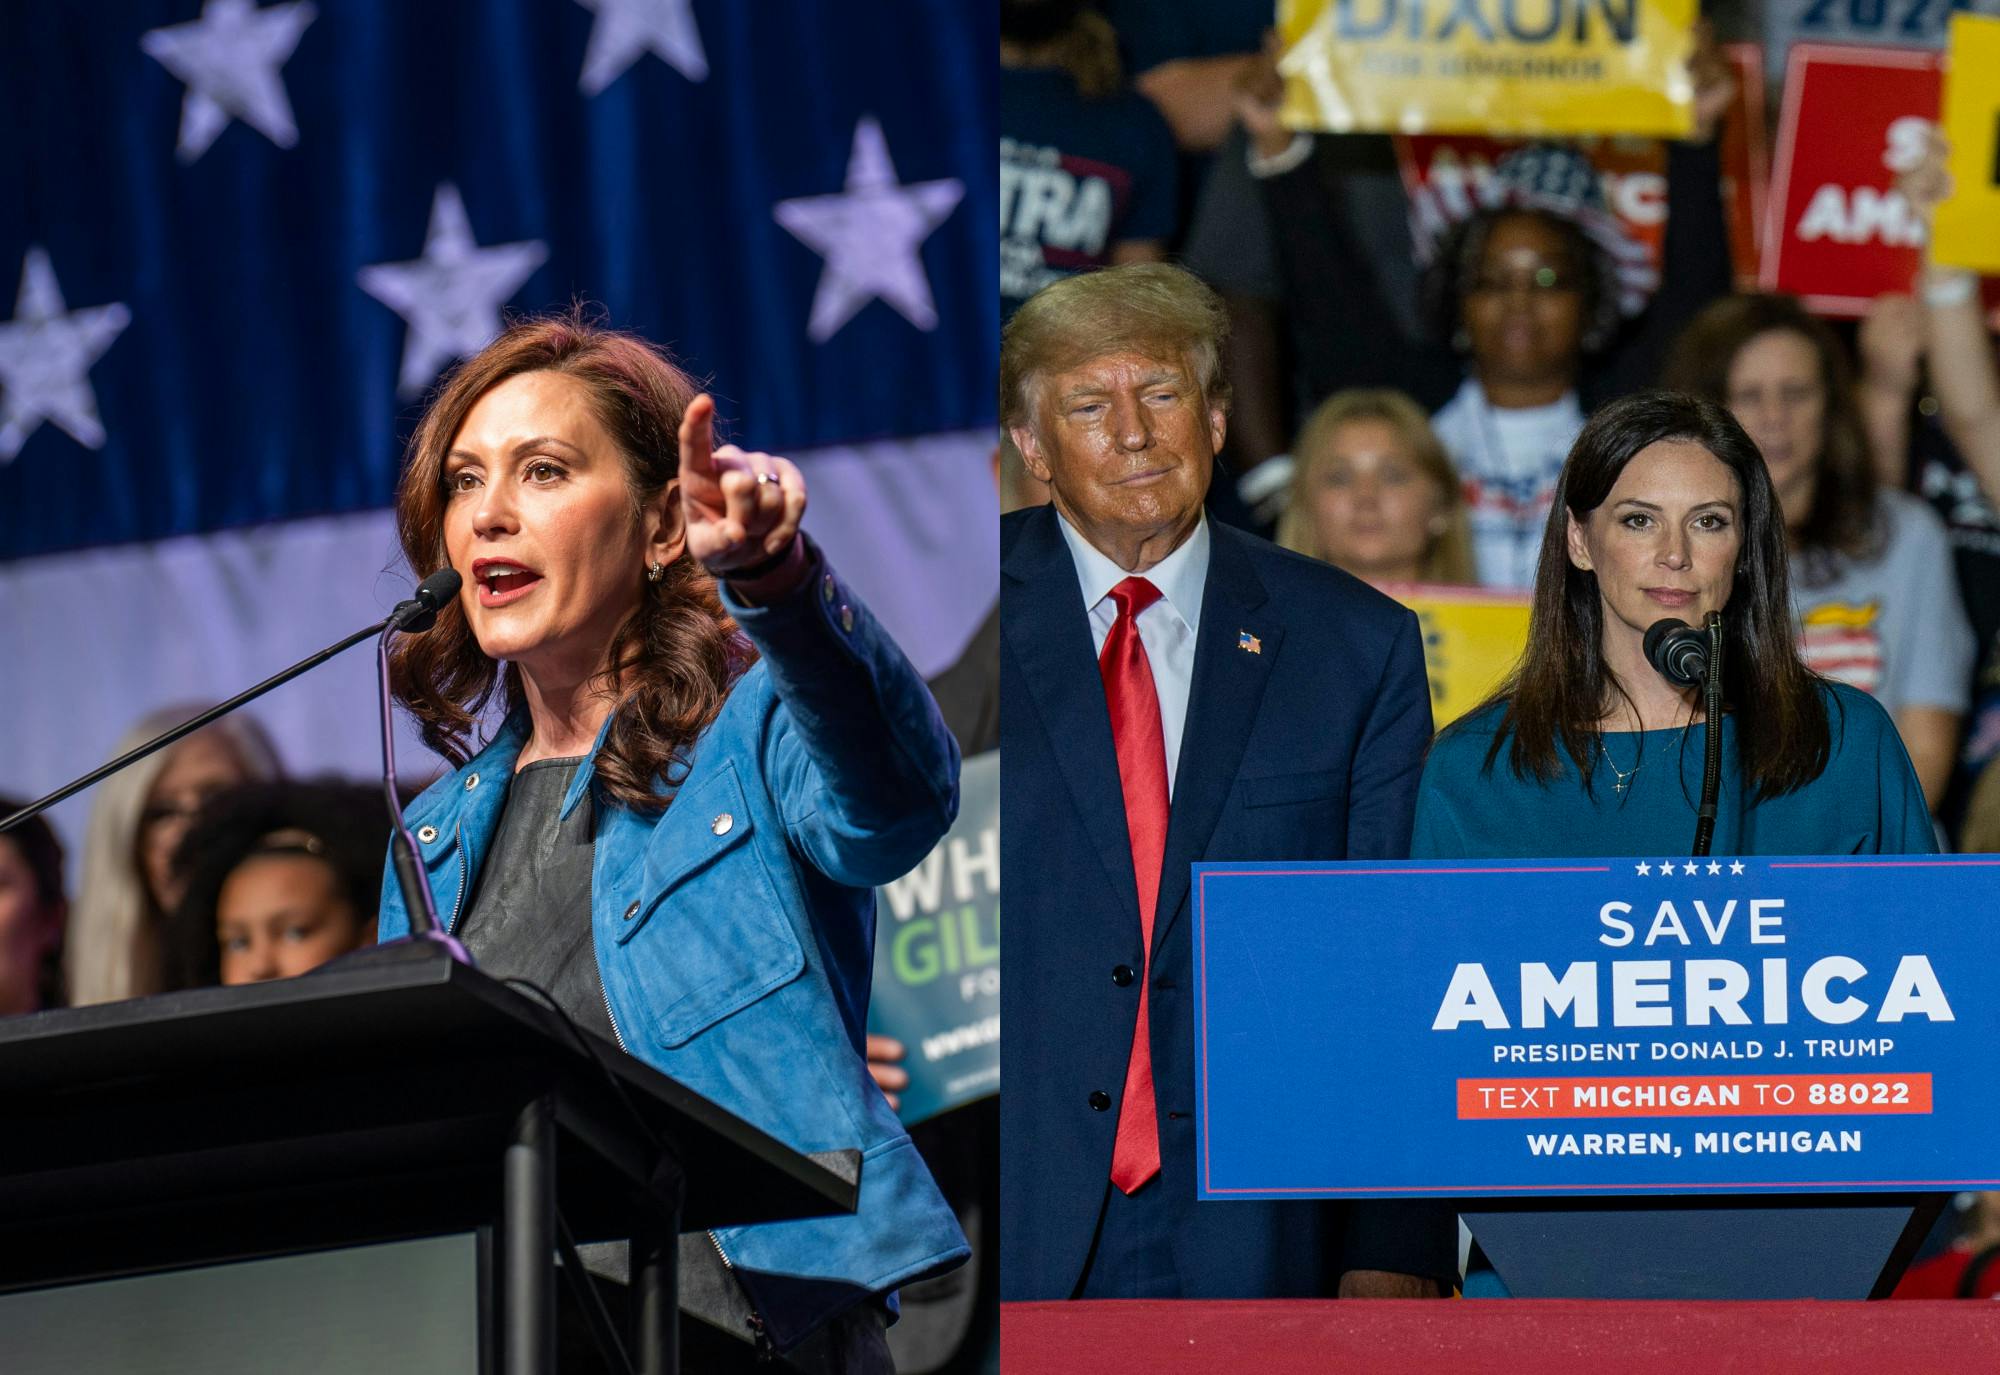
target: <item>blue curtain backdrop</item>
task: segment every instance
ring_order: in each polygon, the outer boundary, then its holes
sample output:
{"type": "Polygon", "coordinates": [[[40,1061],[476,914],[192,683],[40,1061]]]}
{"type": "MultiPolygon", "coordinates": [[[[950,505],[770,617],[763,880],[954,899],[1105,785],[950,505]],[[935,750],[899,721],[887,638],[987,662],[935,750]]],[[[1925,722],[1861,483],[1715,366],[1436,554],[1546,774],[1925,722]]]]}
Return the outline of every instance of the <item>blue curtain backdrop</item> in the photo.
{"type": "MultiPolygon", "coordinates": [[[[715,390],[728,437],[798,459],[812,492],[805,525],[926,674],[953,660],[997,595],[997,520],[990,468],[997,355],[994,12],[948,0],[188,0],[0,1],[0,519],[0,792],[34,797],[101,761],[130,722],[159,705],[217,700],[381,615],[408,590],[389,511],[404,445],[436,376],[501,318],[588,302],[610,323],[667,345],[715,390]]],[[[371,661],[355,651],[255,704],[291,772],[369,774],[377,759],[371,661]]],[[[51,812],[77,858],[89,794],[51,812]]],[[[436,765],[406,738],[404,776],[418,782],[436,765]]]]}
{"type": "Polygon", "coordinates": [[[147,32],[201,19],[199,0],[10,0],[0,8],[0,76],[12,116],[0,126],[0,299],[10,300],[30,245],[45,247],[68,311],[122,303],[130,321],[87,372],[106,438],[94,452],[44,423],[0,470],[0,559],[387,505],[418,402],[396,390],[407,322],[357,284],[363,267],[419,258],[439,184],[456,185],[478,245],[541,242],[547,257],[505,305],[518,313],[596,302],[615,323],[667,344],[713,382],[732,427],[747,442],[779,452],[990,425],[996,355],[993,17],[949,0],[696,0],[689,8],[707,73],[695,81],[650,49],[594,96],[578,88],[594,26],[618,18],[572,0],[321,0],[278,73],[298,130],[290,148],[236,118],[190,163],[175,155],[186,83],[141,47],[147,32]],[[920,244],[937,325],[925,331],[876,299],[822,343],[806,330],[824,259],[774,218],[779,201],[842,191],[859,122],[878,120],[899,184],[957,179],[963,199],[920,244]]]}

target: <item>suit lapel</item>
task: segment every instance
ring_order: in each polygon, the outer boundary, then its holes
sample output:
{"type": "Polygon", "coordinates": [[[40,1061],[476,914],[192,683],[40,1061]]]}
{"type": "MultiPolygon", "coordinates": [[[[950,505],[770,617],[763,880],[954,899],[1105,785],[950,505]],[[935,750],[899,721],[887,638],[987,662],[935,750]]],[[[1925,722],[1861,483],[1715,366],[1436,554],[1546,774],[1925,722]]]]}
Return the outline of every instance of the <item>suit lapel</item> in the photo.
{"type": "Polygon", "coordinates": [[[1035,710],[1046,729],[1055,762],[1074,805],[1088,846],[1099,856],[1131,930],[1138,931],[1139,919],[1122,791],[1104,692],[1074,563],[1056,525],[1052,507],[1028,520],[1003,562],[1002,634],[1005,651],[1018,662],[1035,710]]]}
{"type": "Polygon", "coordinates": [[[1212,521],[1210,564],[1204,589],[1190,697],[1175,781],[1154,932],[1154,950],[1158,952],[1185,905],[1190,885],[1189,865],[1203,857],[1237,773],[1282,642],[1283,628],[1247,555],[1250,537],[1212,521]],[[1256,653],[1243,646],[1244,634],[1256,637],[1256,653]]]}

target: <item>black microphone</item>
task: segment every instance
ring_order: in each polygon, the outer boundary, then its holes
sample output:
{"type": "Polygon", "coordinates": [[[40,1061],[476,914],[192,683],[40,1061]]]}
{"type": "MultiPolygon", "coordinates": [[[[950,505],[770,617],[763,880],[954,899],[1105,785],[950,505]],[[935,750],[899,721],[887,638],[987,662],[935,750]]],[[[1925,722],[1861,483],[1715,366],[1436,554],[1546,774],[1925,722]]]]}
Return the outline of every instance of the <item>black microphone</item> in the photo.
{"type": "Polygon", "coordinates": [[[1708,641],[1705,633],[1677,619],[1667,618],[1654,623],[1643,635],[1643,650],[1650,663],[1669,681],[1680,687],[1700,686],[1706,674],[1708,661],[1708,641]]]}
{"type": "Polygon", "coordinates": [[[413,597],[399,604],[388,618],[369,625],[220,704],[142,744],[0,820],[1,834],[104,778],[172,744],[368,638],[399,630],[423,630],[433,622],[438,609],[457,593],[461,580],[457,572],[447,568],[424,580],[413,597]]]}
{"type": "Polygon", "coordinates": [[[431,628],[439,611],[457,595],[462,585],[462,578],[454,568],[446,567],[435,572],[421,582],[415,590],[412,597],[401,602],[392,610],[389,620],[393,629],[404,633],[419,633],[431,628]]]}

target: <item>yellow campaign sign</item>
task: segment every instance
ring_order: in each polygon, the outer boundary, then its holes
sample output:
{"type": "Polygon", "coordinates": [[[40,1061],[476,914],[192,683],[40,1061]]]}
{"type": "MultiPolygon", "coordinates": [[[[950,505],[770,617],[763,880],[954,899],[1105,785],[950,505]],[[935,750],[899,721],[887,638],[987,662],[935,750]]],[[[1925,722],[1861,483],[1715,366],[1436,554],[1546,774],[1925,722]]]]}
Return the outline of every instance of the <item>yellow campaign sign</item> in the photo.
{"type": "Polygon", "coordinates": [[[1934,214],[1932,256],[1936,263],[2000,275],[2000,80],[2000,17],[1958,14],[1951,17],[1941,107],[1941,127],[1950,147],[1947,165],[1954,185],[1952,197],[1938,206],[1934,214]]]}
{"type": "Polygon", "coordinates": [[[1387,589],[1417,614],[1420,623],[1435,726],[1440,729],[1479,704],[1512,670],[1526,646],[1530,612],[1528,595],[1464,588],[1411,584],[1387,589]]]}
{"type": "Polygon", "coordinates": [[[1333,132],[1484,133],[1499,136],[1618,134],[1681,138],[1693,129],[1693,86],[1688,70],[1698,0],[1279,0],[1278,26],[1285,50],[1278,65],[1287,82],[1282,118],[1289,127],[1333,132]]]}

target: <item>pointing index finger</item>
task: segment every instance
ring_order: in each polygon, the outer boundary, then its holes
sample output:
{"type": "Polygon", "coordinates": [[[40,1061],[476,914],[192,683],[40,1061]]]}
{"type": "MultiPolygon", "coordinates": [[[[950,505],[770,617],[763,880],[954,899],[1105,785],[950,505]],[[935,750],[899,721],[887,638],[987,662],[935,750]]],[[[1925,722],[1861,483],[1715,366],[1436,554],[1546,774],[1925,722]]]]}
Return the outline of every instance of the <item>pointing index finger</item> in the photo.
{"type": "Polygon", "coordinates": [[[713,458],[713,430],[714,402],[708,394],[702,393],[691,402],[684,413],[679,430],[680,465],[683,474],[713,480],[715,473],[713,458]]]}

